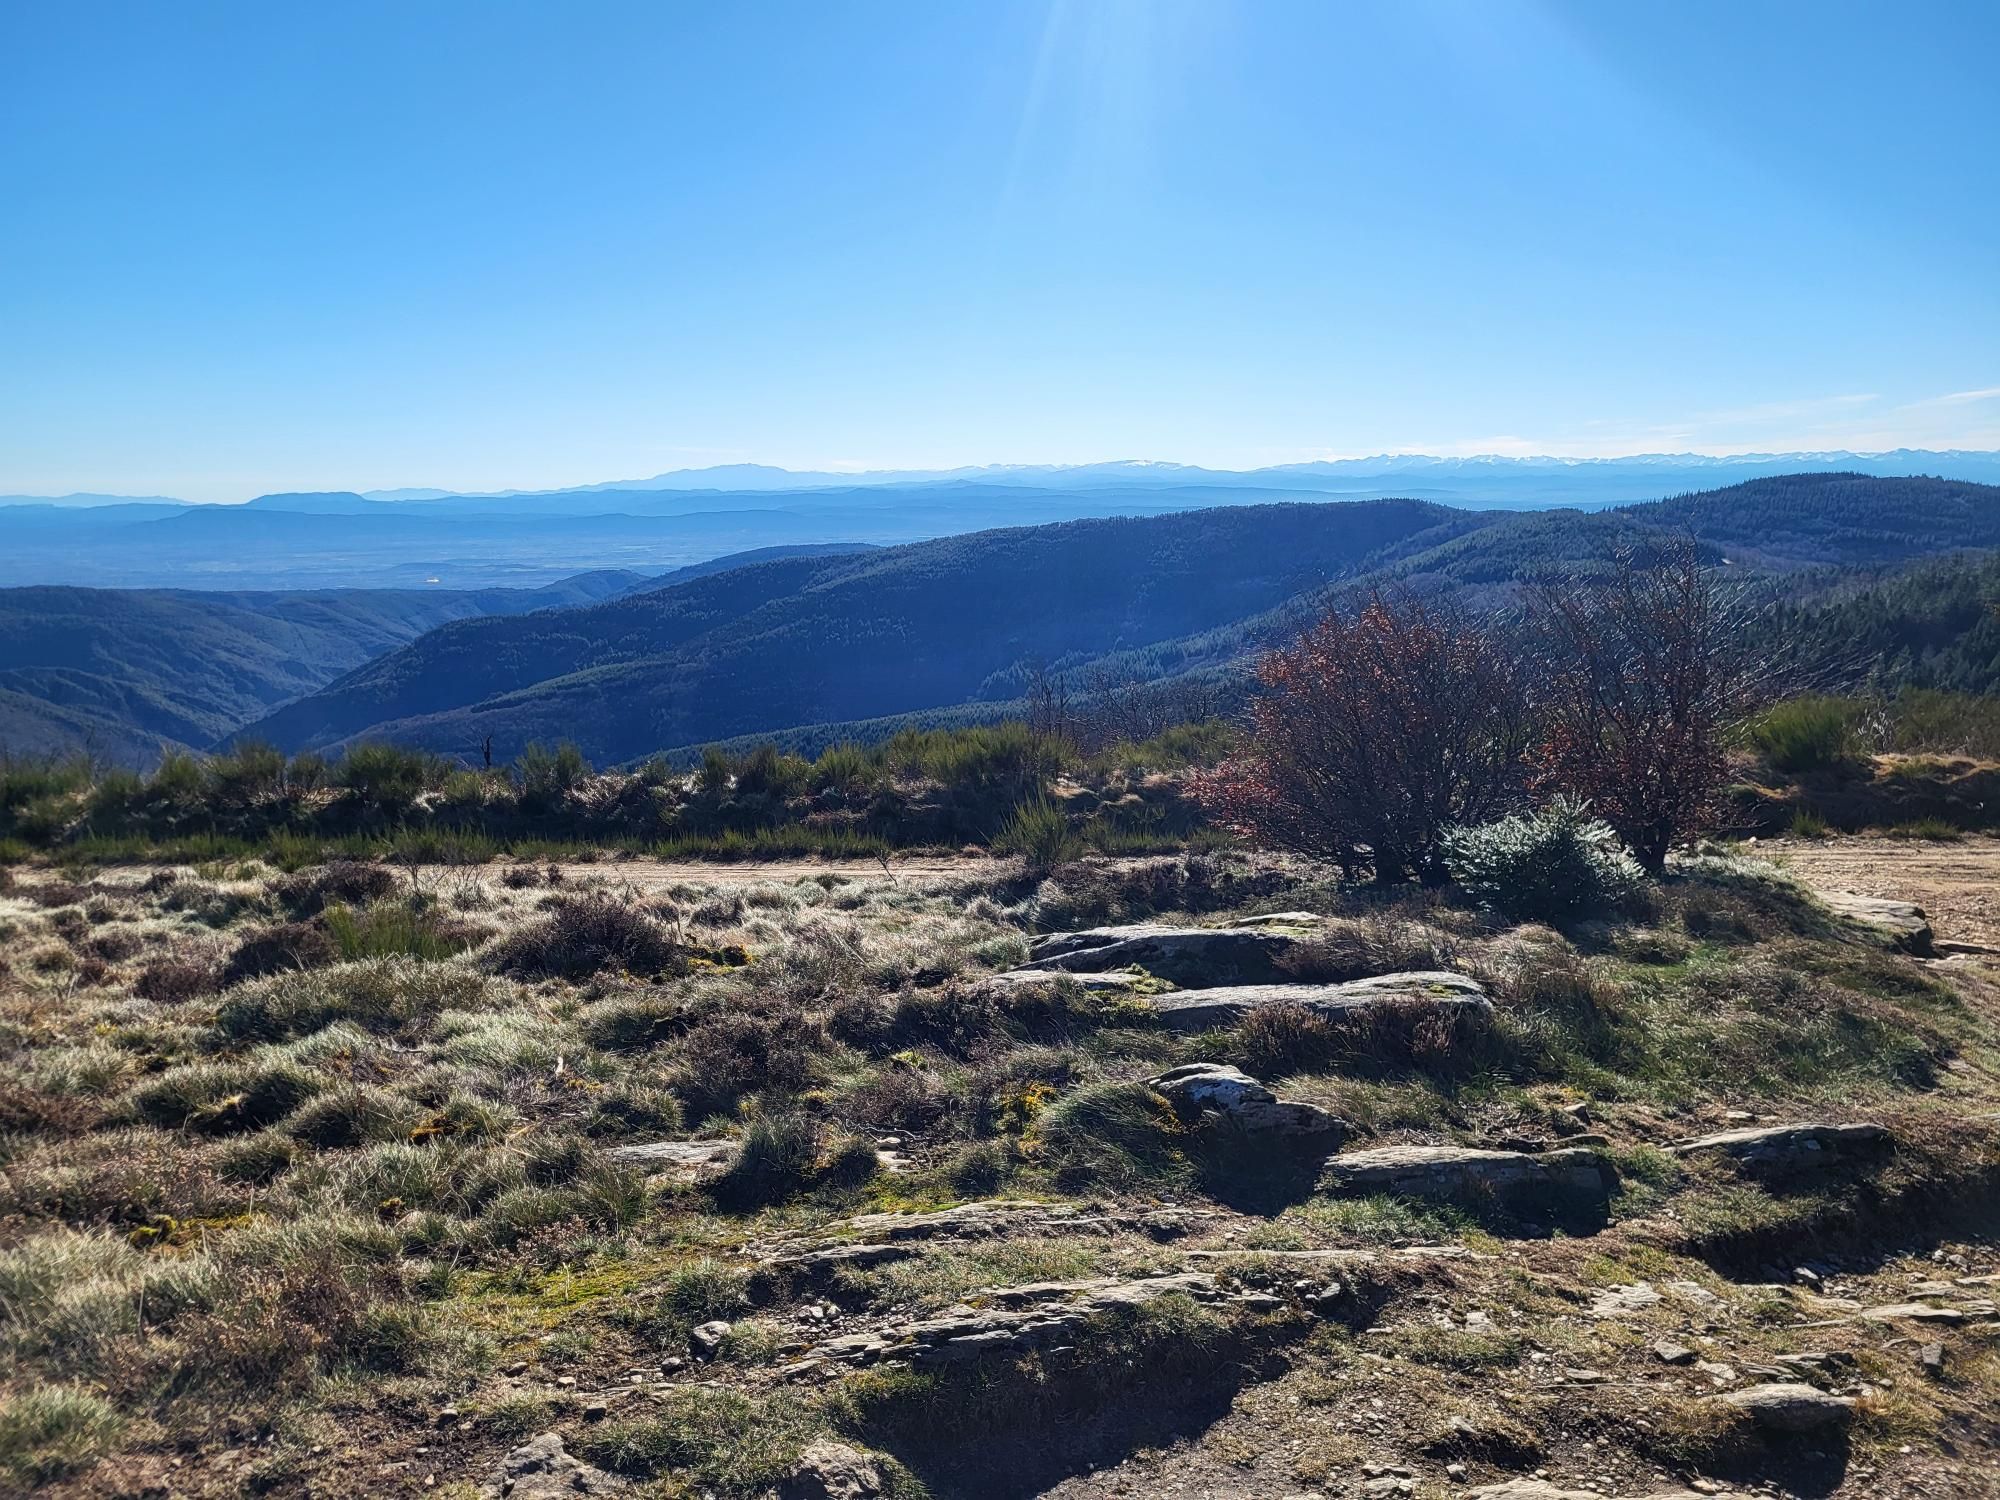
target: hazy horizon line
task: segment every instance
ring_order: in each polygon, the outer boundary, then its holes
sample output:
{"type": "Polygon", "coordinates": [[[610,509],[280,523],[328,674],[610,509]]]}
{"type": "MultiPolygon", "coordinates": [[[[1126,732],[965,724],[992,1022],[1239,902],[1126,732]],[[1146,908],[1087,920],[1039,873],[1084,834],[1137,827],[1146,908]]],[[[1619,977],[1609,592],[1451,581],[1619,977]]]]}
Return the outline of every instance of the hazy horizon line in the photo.
{"type": "Polygon", "coordinates": [[[1904,445],[1885,449],[1818,448],[1711,451],[1697,448],[1639,450],[1618,454],[1476,451],[1454,453],[1412,448],[1333,454],[1241,467],[1223,467],[1179,460],[1128,457],[1070,461],[1008,460],[931,467],[837,461],[799,467],[750,458],[661,470],[650,475],[531,487],[490,488],[411,484],[264,489],[238,500],[188,500],[162,491],[130,493],[82,489],[59,492],[0,491],[0,504],[88,500],[109,503],[170,503],[190,505],[237,505],[274,495],[351,494],[365,498],[430,495],[461,498],[518,497],[640,486],[656,480],[757,469],[788,476],[868,480],[944,478],[989,473],[1044,471],[1055,474],[1091,470],[1153,468],[1220,476],[1253,475],[1326,466],[1359,465],[1407,460],[1451,464],[1599,466],[1626,463],[1754,464],[1785,461],[1878,460],[1904,456],[2000,460],[2000,448],[1929,448],[1904,445]]]}

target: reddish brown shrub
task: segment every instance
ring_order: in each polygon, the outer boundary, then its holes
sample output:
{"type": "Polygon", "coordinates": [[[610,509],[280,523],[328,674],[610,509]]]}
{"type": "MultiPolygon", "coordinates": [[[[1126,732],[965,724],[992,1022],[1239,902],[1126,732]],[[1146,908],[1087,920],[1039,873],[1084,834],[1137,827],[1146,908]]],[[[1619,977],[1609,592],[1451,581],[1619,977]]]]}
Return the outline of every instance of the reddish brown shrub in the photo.
{"type": "Polygon", "coordinates": [[[1371,867],[1378,880],[1445,878],[1438,844],[1445,828],[1485,820],[1503,811],[1519,791],[1519,756],[1527,740],[1524,704],[1512,658],[1488,632],[1448,608],[1410,596],[1374,594],[1356,611],[1333,607],[1291,645],[1265,654],[1257,669],[1263,691],[1252,707],[1247,751],[1194,782],[1195,796],[1217,821],[1254,842],[1334,860],[1349,872],[1371,867]]]}

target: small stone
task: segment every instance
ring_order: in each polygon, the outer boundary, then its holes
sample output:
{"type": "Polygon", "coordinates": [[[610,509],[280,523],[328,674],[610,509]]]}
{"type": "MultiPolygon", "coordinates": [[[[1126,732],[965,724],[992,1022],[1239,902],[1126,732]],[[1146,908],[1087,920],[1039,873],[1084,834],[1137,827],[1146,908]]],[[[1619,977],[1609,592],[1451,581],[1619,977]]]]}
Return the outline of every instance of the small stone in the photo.
{"type": "Polygon", "coordinates": [[[713,1361],[719,1354],[724,1343],[732,1331],[732,1325],[726,1320],[713,1320],[699,1325],[692,1330],[689,1336],[690,1347],[695,1356],[705,1361],[713,1361]]]}
{"type": "Polygon", "coordinates": [[[685,1357],[675,1355],[663,1359],[660,1366],[662,1374],[674,1374],[686,1369],[688,1361],[685,1357]]]}
{"type": "Polygon", "coordinates": [[[1652,1345],[1652,1353],[1663,1363],[1674,1366],[1691,1364],[1696,1360],[1697,1354],[1695,1350],[1669,1340],[1663,1340],[1652,1345]]]}
{"type": "Polygon", "coordinates": [[[1923,1345],[1919,1352],[1918,1361],[1920,1366],[1925,1373],[1935,1378],[1943,1376],[1945,1361],[1945,1348],[1940,1342],[1923,1345]]]}
{"type": "Polygon", "coordinates": [[[624,1480],[589,1465],[566,1453],[562,1436],[551,1431],[507,1453],[499,1469],[480,1493],[482,1500],[573,1500],[577,1496],[620,1495],[630,1487],[624,1480]]]}
{"type": "Polygon", "coordinates": [[[555,1382],[557,1386],[565,1389],[569,1389],[575,1387],[577,1383],[575,1377],[566,1375],[557,1378],[555,1382]]]}
{"type": "Polygon", "coordinates": [[[436,1425],[442,1426],[457,1422],[461,1414],[458,1408],[454,1406],[446,1406],[438,1411],[435,1418],[436,1425]]]}
{"type": "Polygon", "coordinates": [[[511,1363],[503,1368],[501,1372],[504,1376],[513,1377],[518,1377],[525,1374],[529,1367],[528,1362],[524,1360],[519,1360],[511,1363]]]}
{"type": "Polygon", "coordinates": [[[585,1404],[582,1414],[586,1421],[600,1421],[608,1414],[609,1408],[608,1402],[602,1399],[593,1399],[585,1404]]]}
{"type": "Polygon", "coordinates": [[[1588,1309],[1590,1316],[1601,1319],[1621,1318],[1658,1304],[1662,1301],[1660,1294],[1645,1282],[1608,1288],[1600,1292],[1593,1300],[1588,1309]]]}

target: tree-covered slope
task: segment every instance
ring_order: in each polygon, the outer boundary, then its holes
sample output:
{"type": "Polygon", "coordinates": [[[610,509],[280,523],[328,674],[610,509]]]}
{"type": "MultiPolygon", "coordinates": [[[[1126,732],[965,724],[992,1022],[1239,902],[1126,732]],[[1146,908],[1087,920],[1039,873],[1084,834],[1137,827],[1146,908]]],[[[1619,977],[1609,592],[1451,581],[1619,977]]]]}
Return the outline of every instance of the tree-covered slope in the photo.
{"type": "Polygon", "coordinates": [[[1938,552],[2000,546],[2000,488],[1958,482],[1845,475],[1781,476],[1612,511],[1472,515],[1412,501],[1242,507],[985,532],[839,558],[797,557],[721,573],[605,604],[518,620],[463,621],[427,635],[253,727],[291,749],[382,736],[469,756],[489,737],[507,755],[531,739],[574,738],[598,761],[623,761],[659,748],[788,727],[904,714],[1013,693],[1026,666],[1106,661],[1143,676],[1202,669],[1257,645],[1299,603],[1329,585],[1407,579],[1490,594],[1541,568],[1588,562],[1645,536],[1693,531],[1713,554],[1752,576],[1820,565],[1873,566],[1938,552]]]}
{"type": "Polygon", "coordinates": [[[1489,523],[1490,518],[1404,500],[1354,504],[1253,506],[984,532],[845,557],[791,558],[718,574],[595,607],[509,621],[465,621],[432,633],[250,729],[288,747],[332,744],[364,734],[387,735],[469,755],[489,736],[509,754],[531,738],[574,738],[599,760],[620,760],[664,745],[827,719],[866,718],[966,699],[991,675],[1019,662],[1109,651],[1222,625],[1324,585],[1381,556],[1489,523]]]}
{"type": "Polygon", "coordinates": [[[569,606],[612,595],[640,581],[636,575],[612,571],[582,575],[542,589],[329,591],[302,593],[130,591],[51,587],[0,590],[0,749],[21,754],[81,748],[122,763],[151,761],[162,748],[205,747],[284,702],[312,691],[361,663],[455,618],[569,606]]]}

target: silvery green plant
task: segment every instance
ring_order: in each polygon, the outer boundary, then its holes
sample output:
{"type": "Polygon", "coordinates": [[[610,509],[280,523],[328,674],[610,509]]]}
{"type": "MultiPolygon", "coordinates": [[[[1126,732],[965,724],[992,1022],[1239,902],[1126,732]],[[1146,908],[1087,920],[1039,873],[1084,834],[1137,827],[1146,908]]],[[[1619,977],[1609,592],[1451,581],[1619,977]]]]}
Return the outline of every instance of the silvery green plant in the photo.
{"type": "Polygon", "coordinates": [[[1588,802],[1561,796],[1539,811],[1478,825],[1452,827],[1443,837],[1444,860],[1453,877],[1479,904],[1521,919],[1556,921],[1615,907],[1630,897],[1644,881],[1643,870],[1607,823],[1591,816],[1588,802]]]}

